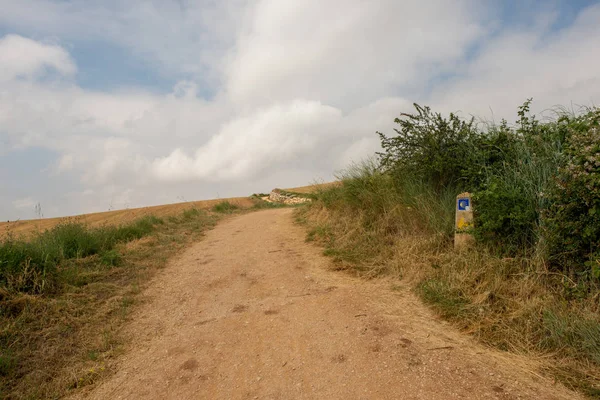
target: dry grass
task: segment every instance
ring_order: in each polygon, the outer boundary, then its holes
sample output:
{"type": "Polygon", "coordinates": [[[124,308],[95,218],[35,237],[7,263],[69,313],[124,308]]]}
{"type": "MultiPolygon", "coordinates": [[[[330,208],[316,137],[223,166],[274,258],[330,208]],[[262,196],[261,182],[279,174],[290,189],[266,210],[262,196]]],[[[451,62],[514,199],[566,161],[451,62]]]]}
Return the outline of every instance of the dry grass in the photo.
{"type": "MultiPolygon", "coordinates": [[[[133,306],[140,301],[138,296],[156,272],[166,265],[169,258],[201,236],[226,214],[255,210],[274,206],[256,198],[230,198],[97,213],[73,217],[0,223],[0,240],[8,233],[29,243],[37,234],[67,222],[77,222],[89,227],[126,225],[147,216],[159,217],[163,221],[150,236],[120,244],[113,250],[104,254],[64,260],[59,267],[60,290],[49,292],[42,295],[32,295],[0,287],[0,398],[21,399],[58,398],[97,381],[113,371],[116,356],[120,354],[124,340],[120,331],[133,306]],[[111,260],[102,259],[108,256],[111,260]]],[[[315,185],[298,189],[308,193],[317,189],[315,185]]]]}
{"type": "Polygon", "coordinates": [[[395,207],[382,207],[385,211],[375,216],[372,211],[350,205],[343,195],[333,195],[324,190],[312,205],[297,211],[297,219],[307,225],[307,240],[316,242],[324,246],[324,254],[334,257],[337,267],[367,278],[383,275],[392,275],[404,280],[442,317],[452,322],[462,331],[478,338],[481,342],[499,349],[526,355],[540,360],[541,372],[550,374],[570,387],[594,398],[600,397],[600,307],[598,295],[590,295],[567,277],[550,273],[537,260],[499,258],[480,249],[461,253],[455,252],[449,236],[429,227],[420,218],[414,218],[415,211],[399,205],[395,207]]]}
{"type": "Polygon", "coordinates": [[[176,217],[172,215],[151,234],[141,239],[118,245],[119,263],[115,266],[109,266],[101,262],[99,255],[65,261],[59,266],[61,289],[54,293],[35,295],[0,290],[0,398],[21,399],[56,398],[62,397],[80,388],[92,384],[113,371],[115,357],[121,352],[123,341],[121,326],[128,317],[132,308],[139,300],[138,295],[156,272],[166,265],[169,258],[201,236],[221,218],[217,215],[195,209],[188,209],[176,217]]]}
{"type": "Polygon", "coordinates": [[[301,193],[306,194],[311,193],[315,193],[321,190],[334,186],[338,185],[341,183],[336,181],[337,182],[320,183],[316,183],[312,185],[305,186],[285,189],[284,190],[288,192],[297,193],[301,193]]]}
{"type": "MultiPolygon", "coordinates": [[[[186,202],[180,203],[156,206],[103,212],[86,214],[68,217],[50,218],[4,222],[0,222],[0,239],[9,232],[15,235],[29,235],[50,229],[67,219],[81,222],[90,226],[113,225],[124,224],[138,219],[145,216],[152,215],[161,218],[177,215],[186,210],[192,208],[205,210],[209,210],[225,201],[241,209],[247,209],[256,205],[256,201],[249,197],[235,197],[237,198],[218,199],[186,202]]],[[[287,191],[301,193],[312,193],[326,187],[337,184],[331,183],[317,184],[295,188],[287,189],[287,191]]]]}
{"type": "Polygon", "coordinates": [[[130,222],[145,216],[152,215],[161,218],[177,215],[187,209],[193,208],[197,209],[208,210],[225,200],[241,208],[251,208],[255,203],[248,197],[233,198],[197,201],[131,209],[102,212],[69,217],[51,218],[5,222],[0,222],[0,237],[9,232],[16,235],[28,235],[50,229],[67,219],[74,219],[90,226],[112,225],[123,224],[130,222]]]}

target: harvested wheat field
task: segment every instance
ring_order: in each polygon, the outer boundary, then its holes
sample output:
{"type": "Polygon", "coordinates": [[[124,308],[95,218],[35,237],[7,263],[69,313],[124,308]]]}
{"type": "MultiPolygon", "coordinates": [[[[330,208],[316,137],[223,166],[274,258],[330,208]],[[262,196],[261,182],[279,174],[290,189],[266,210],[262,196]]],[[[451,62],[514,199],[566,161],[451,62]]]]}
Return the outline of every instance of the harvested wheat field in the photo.
{"type": "Polygon", "coordinates": [[[48,218],[36,220],[23,220],[7,222],[0,222],[0,236],[10,233],[17,235],[28,235],[37,232],[42,232],[55,226],[62,221],[69,220],[76,220],[92,226],[109,225],[116,225],[130,222],[142,217],[150,215],[158,217],[164,217],[172,215],[176,215],[189,208],[208,209],[223,201],[227,201],[242,208],[252,207],[253,203],[250,198],[244,197],[233,198],[187,202],[147,207],[101,212],[68,217],[48,218]]]}
{"type": "MultiPolygon", "coordinates": [[[[255,204],[250,197],[237,197],[231,198],[184,202],[165,205],[100,212],[68,217],[50,218],[4,222],[0,222],[0,237],[10,233],[17,235],[28,235],[37,232],[42,232],[55,226],[62,221],[69,220],[76,220],[92,226],[109,225],[116,225],[130,222],[142,217],[150,215],[161,217],[176,215],[189,208],[210,209],[220,202],[227,201],[241,208],[247,208],[251,207],[255,204]]],[[[332,184],[327,184],[311,185],[290,189],[286,189],[291,192],[304,193],[309,193],[314,191],[321,187],[325,187],[332,184]]]]}

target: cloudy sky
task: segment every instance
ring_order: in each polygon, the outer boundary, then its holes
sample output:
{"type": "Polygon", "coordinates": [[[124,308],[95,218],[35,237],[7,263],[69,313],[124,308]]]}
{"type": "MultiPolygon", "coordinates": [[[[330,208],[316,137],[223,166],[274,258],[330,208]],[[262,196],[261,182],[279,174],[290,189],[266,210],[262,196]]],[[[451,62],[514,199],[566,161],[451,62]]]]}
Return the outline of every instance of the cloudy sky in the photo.
{"type": "Polygon", "coordinates": [[[192,200],[232,196],[329,180],[336,170],[372,154],[378,147],[376,130],[391,132],[393,118],[418,101],[442,111],[456,111],[489,119],[515,119],[516,106],[533,96],[536,111],[560,104],[570,106],[600,104],[600,5],[599,1],[465,0],[0,0],[0,219],[33,218],[38,202],[47,217],[192,200]]]}

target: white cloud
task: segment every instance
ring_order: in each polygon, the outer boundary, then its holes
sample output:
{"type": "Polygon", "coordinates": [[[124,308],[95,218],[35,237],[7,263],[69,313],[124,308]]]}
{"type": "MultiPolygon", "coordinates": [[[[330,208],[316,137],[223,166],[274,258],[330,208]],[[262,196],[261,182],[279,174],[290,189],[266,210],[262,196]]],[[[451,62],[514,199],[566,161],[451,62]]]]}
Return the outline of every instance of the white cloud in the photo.
{"type": "Polygon", "coordinates": [[[452,67],[465,51],[485,30],[478,18],[479,5],[472,1],[408,1],[384,0],[368,2],[357,0],[352,1],[332,0],[325,2],[316,0],[288,1],[264,0],[258,2],[251,15],[247,28],[238,39],[236,52],[228,71],[228,91],[234,101],[244,106],[251,104],[266,104],[298,98],[317,99],[325,103],[345,108],[360,106],[387,95],[393,95],[401,86],[411,86],[432,75],[452,67]]]}
{"type": "Polygon", "coordinates": [[[600,40],[600,6],[587,7],[573,23],[557,31],[552,28],[557,9],[540,10],[541,17],[521,26],[503,27],[491,6],[472,0],[380,1],[253,0],[156,2],[103,0],[24,0],[17,2],[0,0],[0,26],[29,36],[8,35],[0,39],[0,154],[28,147],[45,148],[56,157],[42,173],[63,179],[65,200],[30,192],[15,197],[33,196],[55,213],[70,214],[74,212],[170,202],[181,196],[191,199],[231,195],[307,183],[316,177],[330,178],[333,171],[372,154],[379,147],[375,130],[392,133],[393,119],[401,112],[410,110],[412,101],[431,104],[436,109],[488,116],[490,106],[498,118],[514,119],[516,106],[532,95],[538,109],[558,104],[599,102],[600,85],[599,56],[593,51],[600,40]],[[76,50],[97,42],[117,46],[133,54],[139,64],[174,81],[172,92],[158,95],[151,88],[88,89],[77,84],[76,50]]]}
{"type": "Polygon", "coordinates": [[[310,153],[335,126],[341,116],[341,112],[333,107],[325,106],[317,102],[303,101],[296,101],[286,105],[279,105],[254,112],[251,116],[241,117],[225,124],[220,131],[204,145],[197,149],[193,156],[188,156],[183,149],[177,149],[168,156],[154,161],[153,168],[155,176],[162,180],[187,180],[200,179],[205,180],[244,179],[254,176],[266,168],[299,156],[310,157],[310,153]]]}
{"type": "Polygon", "coordinates": [[[0,39],[0,82],[4,82],[12,80],[16,78],[25,78],[29,79],[41,76],[50,71],[54,71],[64,75],[74,75],[77,69],[68,52],[58,45],[40,43],[17,35],[7,35],[0,39]]]}
{"type": "Polygon", "coordinates": [[[87,42],[107,43],[121,48],[135,55],[150,69],[170,77],[182,74],[193,77],[207,86],[217,89],[221,81],[223,63],[229,49],[234,43],[249,0],[187,0],[165,1],[130,0],[126,1],[112,0],[69,0],[65,1],[45,0],[0,0],[0,24],[19,31],[24,30],[38,36],[58,36],[78,47],[87,42]]]}
{"type": "Polygon", "coordinates": [[[464,71],[460,71],[459,78],[438,86],[431,97],[435,105],[446,110],[461,110],[480,116],[491,117],[490,108],[497,118],[508,117],[511,121],[516,119],[516,107],[530,97],[534,98],[534,110],[539,111],[558,105],[570,106],[572,103],[582,105],[598,104],[600,100],[600,73],[597,67],[600,63],[600,53],[594,50],[600,42],[600,4],[585,9],[571,25],[558,32],[548,31],[548,22],[516,31],[505,32],[488,41],[474,60],[464,66],[464,71]]]}
{"type": "Polygon", "coordinates": [[[74,158],[72,154],[64,154],[59,160],[56,166],[55,170],[58,174],[59,173],[72,170],[73,168],[74,162],[74,158]]]}

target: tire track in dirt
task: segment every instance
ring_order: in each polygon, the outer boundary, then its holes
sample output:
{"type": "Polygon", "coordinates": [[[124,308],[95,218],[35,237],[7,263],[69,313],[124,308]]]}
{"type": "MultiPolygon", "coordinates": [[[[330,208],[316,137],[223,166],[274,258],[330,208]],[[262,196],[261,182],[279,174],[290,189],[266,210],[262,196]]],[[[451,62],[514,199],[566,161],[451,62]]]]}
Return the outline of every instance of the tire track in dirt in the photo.
{"type": "Polygon", "coordinates": [[[486,349],[439,320],[407,290],[391,291],[387,280],[365,281],[328,269],[329,262],[317,247],[304,243],[304,230],[294,225],[291,209],[276,209],[242,215],[222,222],[202,240],[176,259],[156,277],[144,294],[146,301],[134,314],[126,329],[131,341],[114,375],[92,389],[79,393],[76,397],[94,399],[456,399],[579,399],[578,395],[532,373],[533,364],[523,358],[486,349]]]}

